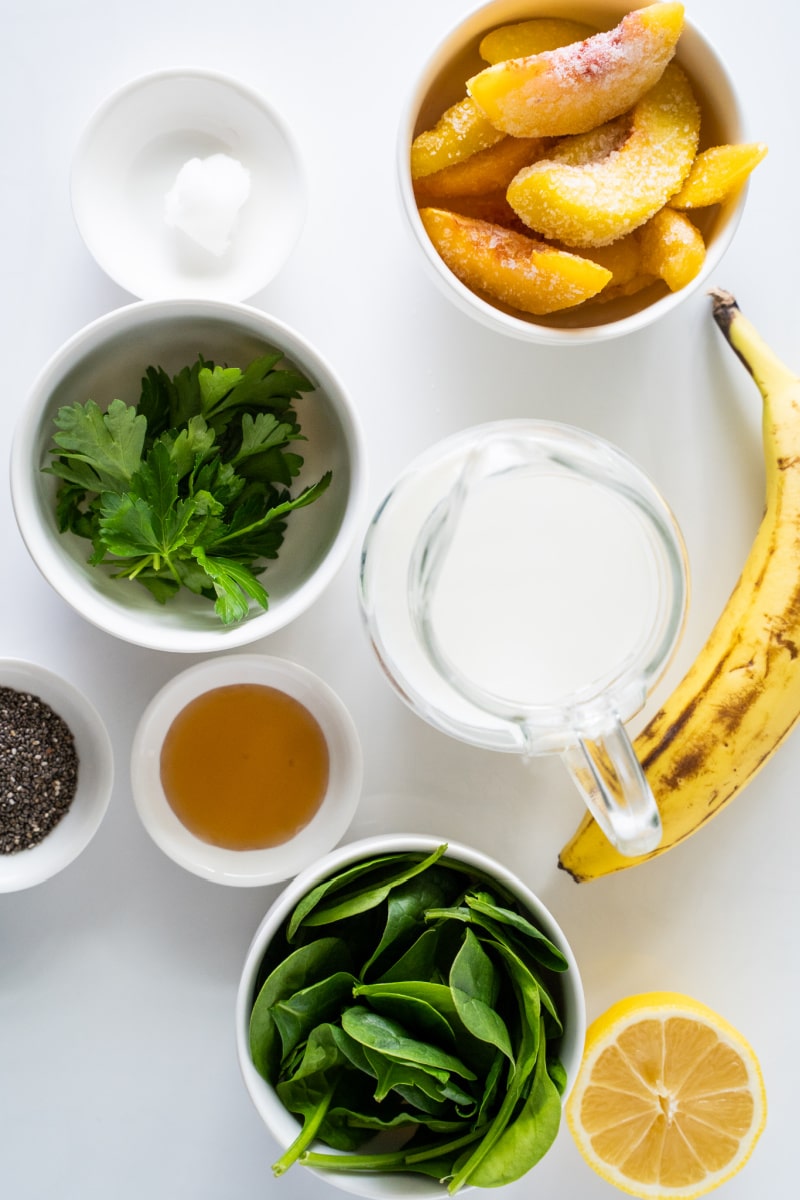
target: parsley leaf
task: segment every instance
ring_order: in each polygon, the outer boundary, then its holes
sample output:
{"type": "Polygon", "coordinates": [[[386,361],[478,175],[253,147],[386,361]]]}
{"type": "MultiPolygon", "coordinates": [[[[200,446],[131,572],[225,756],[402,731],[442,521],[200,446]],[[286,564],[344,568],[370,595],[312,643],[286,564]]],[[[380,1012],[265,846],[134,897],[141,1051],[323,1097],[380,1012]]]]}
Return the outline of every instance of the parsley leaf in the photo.
{"type": "Polygon", "coordinates": [[[127,487],[139,463],[147,428],[146,418],[119,399],[114,399],[104,414],[94,400],[61,407],[55,420],[58,432],[52,437],[62,459],[73,469],[73,482],[92,481],[96,490],[122,491],[127,487]],[[88,475],[79,464],[85,464],[89,469],[88,475]]]}
{"type": "Polygon", "coordinates": [[[291,366],[283,366],[280,351],[268,351],[242,370],[199,359],[172,376],[158,366],[148,366],[142,379],[139,403],[134,407],[114,398],[105,413],[94,400],[62,407],[55,418],[50,464],[42,469],[59,478],[55,512],[60,529],[87,539],[91,546],[88,562],[110,568],[114,577],[138,581],[163,605],[183,588],[211,599],[222,623],[229,624],[246,618],[252,602],[267,609],[270,597],[257,576],[282,547],[289,513],[318,499],[330,484],[331,471],[293,498],[288,489],[303,465],[303,457],[287,447],[304,439],[292,405],[302,392],[313,391],[313,384],[291,366]]]}

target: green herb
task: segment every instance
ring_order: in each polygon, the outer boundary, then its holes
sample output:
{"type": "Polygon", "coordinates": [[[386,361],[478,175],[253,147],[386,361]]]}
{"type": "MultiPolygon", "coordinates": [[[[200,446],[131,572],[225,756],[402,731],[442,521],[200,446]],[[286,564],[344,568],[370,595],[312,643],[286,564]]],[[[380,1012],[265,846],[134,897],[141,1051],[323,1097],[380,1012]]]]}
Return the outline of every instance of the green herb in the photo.
{"type": "Polygon", "coordinates": [[[89,563],[111,567],[113,577],[138,581],[162,604],[184,588],[214,600],[216,613],[225,625],[244,619],[252,601],[266,610],[269,595],[257,576],[282,548],[288,514],[316,500],[330,484],[331,471],[292,498],[289,489],[304,461],[293,447],[304,439],[292,403],[314,386],[294,368],[281,366],[281,352],[269,351],[243,369],[219,366],[202,358],[171,377],[160,367],[147,367],[136,407],[114,398],[104,413],[94,400],[61,407],[55,419],[51,464],[43,469],[60,479],[55,510],[60,531],[69,531],[92,542],[89,563]]]}
{"type": "Polygon", "coordinates": [[[518,1178],[539,1161],[558,1133],[566,1077],[557,1053],[563,1031],[560,978],[568,966],[565,957],[499,885],[446,856],[444,844],[431,854],[399,853],[359,862],[321,883],[301,899],[270,946],[259,976],[250,1022],[250,1053],[259,1072],[274,1086],[284,1106],[303,1120],[298,1136],[272,1168],[278,1176],[295,1163],[333,1171],[381,1171],[421,1173],[446,1183],[451,1194],[468,1185],[495,1187],[518,1178]],[[313,1148],[321,1143],[339,1152],[332,1155],[313,1148]]]}

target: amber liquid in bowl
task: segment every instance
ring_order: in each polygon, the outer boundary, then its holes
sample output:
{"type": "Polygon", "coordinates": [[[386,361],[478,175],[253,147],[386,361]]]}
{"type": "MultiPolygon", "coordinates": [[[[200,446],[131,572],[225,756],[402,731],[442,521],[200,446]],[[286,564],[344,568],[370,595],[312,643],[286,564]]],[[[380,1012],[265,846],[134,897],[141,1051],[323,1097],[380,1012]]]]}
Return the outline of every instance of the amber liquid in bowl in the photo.
{"type": "Polygon", "coordinates": [[[160,759],[161,782],[168,803],[182,824],[201,840],[229,850],[257,850],[286,843],[311,821],[325,798],[329,776],[329,748],[318,721],[302,703],[278,689],[262,685],[244,683],[211,689],[191,701],[174,719],[165,736],[160,759]]]}

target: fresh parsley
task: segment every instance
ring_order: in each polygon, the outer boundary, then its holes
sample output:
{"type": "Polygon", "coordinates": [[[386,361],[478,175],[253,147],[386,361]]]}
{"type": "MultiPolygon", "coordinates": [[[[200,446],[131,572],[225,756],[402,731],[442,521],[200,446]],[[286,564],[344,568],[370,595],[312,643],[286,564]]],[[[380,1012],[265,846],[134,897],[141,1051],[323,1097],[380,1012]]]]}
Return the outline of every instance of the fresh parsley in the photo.
{"type": "Polygon", "coordinates": [[[142,380],[139,403],[133,406],[114,398],[104,412],[94,400],[62,406],[56,415],[50,464],[42,469],[60,478],[55,509],[59,527],[91,542],[90,564],[109,567],[114,577],[138,581],[162,604],[184,588],[211,599],[223,624],[237,623],[247,615],[252,600],[266,610],[270,599],[258,576],[282,547],[288,514],[315,501],[329,487],[331,471],[292,498],[289,489],[304,463],[296,445],[304,439],[293,404],[303,392],[314,390],[310,380],[283,361],[280,351],[268,351],[242,370],[199,359],[172,377],[160,367],[148,367],[142,380]]]}

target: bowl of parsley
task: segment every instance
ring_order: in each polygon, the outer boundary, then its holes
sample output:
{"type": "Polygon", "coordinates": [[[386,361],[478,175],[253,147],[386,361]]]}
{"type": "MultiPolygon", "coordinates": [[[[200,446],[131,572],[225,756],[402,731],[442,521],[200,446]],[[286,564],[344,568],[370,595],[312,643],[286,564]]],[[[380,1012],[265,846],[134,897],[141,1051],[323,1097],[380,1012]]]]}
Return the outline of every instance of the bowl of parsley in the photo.
{"type": "Polygon", "coordinates": [[[336,574],[353,542],[365,497],[364,437],[349,395],[331,367],[300,333],[252,306],[201,298],[138,301],[99,318],[70,338],[52,357],[33,384],[15,430],[11,456],[12,502],[21,536],[35,564],[57,593],[89,622],[126,641],[153,649],[200,653],[248,644],[277,630],[308,609],[336,574]]]}

